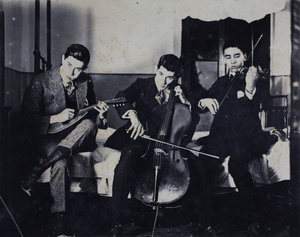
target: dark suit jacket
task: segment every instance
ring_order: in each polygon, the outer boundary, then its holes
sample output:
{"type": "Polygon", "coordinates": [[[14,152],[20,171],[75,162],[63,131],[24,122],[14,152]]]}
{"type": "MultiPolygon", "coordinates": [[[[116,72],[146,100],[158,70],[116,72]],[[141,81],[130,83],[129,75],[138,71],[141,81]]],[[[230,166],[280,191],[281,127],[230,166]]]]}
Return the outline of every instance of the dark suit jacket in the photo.
{"type": "MultiPolygon", "coordinates": [[[[24,125],[31,132],[39,134],[47,134],[50,123],[50,117],[63,111],[66,107],[66,101],[64,88],[61,77],[59,73],[59,67],[34,76],[30,84],[26,90],[21,107],[21,113],[24,125]]],[[[90,105],[95,104],[96,100],[95,94],[93,88],[93,83],[91,78],[89,75],[82,72],[78,78],[74,82],[76,88],[77,86],[76,93],[77,109],[81,109],[85,107],[86,98],[90,105]]]]}
{"type": "Polygon", "coordinates": [[[261,123],[259,118],[260,102],[268,103],[269,97],[268,88],[265,81],[259,80],[256,85],[256,93],[251,101],[245,94],[245,78],[235,78],[231,83],[227,74],[226,76],[220,77],[212,86],[209,91],[209,98],[216,98],[220,104],[232,83],[234,83],[227,97],[221,105],[219,110],[215,116],[211,126],[209,137],[199,139],[198,143],[204,146],[206,152],[214,154],[224,158],[234,152],[244,151],[244,153],[251,156],[265,153],[266,147],[269,145],[262,142],[263,138],[270,136],[262,132],[261,123]]]}
{"type": "Polygon", "coordinates": [[[241,139],[245,136],[250,135],[257,132],[261,130],[261,125],[259,117],[259,113],[261,98],[261,88],[258,83],[256,88],[256,92],[252,100],[247,97],[245,93],[245,87],[246,83],[244,78],[235,78],[232,83],[228,78],[228,74],[218,79],[212,86],[209,91],[209,97],[217,99],[220,104],[229,88],[233,82],[233,85],[227,97],[224,101],[216,115],[213,121],[210,132],[210,136],[215,137],[220,135],[227,139],[241,139]]]}
{"type": "MultiPolygon", "coordinates": [[[[127,102],[124,107],[116,107],[117,112],[121,116],[127,111],[131,109],[136,110],[138,117],[145,129],[146,127],[147,120],[151,117],[151,113],[159,104],[155,97],[158,91],[153,77],[150,78],[144,79],[139,78],[125,90],[119,92],[115,97],[122,97],[126,98],[127,102]],[[132,105],[135,103],[135,106],[132,105]]],[[[130,139],[128,134],[124,130],[130,126],[130,120],[128,123],[117,130],[107,141],[105,145],[106,146],[116,149],[121,149],[127,144],[130,139]]],[[[195,124],[199,122],[194,119],[193,122],[194,126],[190,128],[195,130],[195,124]]],[[[175,103],[181,103],[178,97],[176,95],[175,103]]]]}

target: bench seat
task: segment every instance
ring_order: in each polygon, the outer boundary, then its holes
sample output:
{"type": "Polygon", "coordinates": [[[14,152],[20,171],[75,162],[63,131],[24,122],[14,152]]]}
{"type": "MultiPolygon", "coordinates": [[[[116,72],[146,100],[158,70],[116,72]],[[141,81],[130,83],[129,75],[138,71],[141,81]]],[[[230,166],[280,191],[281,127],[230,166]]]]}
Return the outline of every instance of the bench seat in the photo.
{"type": "MultiPolygon", "coordinates": [[[[99,195],[111,197],[114,171],[115,166],[117,165],[120,157],[120,151],[109,148],[103,146],[106,140],[116,129],[110,128],[104,129],[99,129],[97,135],[96,140],[99,148],[92,152],[84,152],[73,155],[73,158],[69,166],[69,170],[71,181],[70,192],[97,192],[99,195]]],[[[274,183],[285,180],[290,180],[289,157],[289,140],[283,141],[280,140],[272,146],[267,154],[264,155],[255,159],[249,163],[249,170],[252,175],[253,180],[257,186],[274,183]]],[[[237,191],[232,177],[228,172],[228,162],[231,157],[227,157],[218,171],[215,183],[217,194],[223,193],[219,190],[226,190],[237,191]]],[[[49,182],[50,178],[50,168],[44,172],[44,173],[39,180],[41,182],[49,182]]],[[[196,132],[193,137],[194,142],[201,137],[207,136],[209,132],[204,131],[202,132],[196,132]]],[[[193,141],[188,146],[195,149],[197,146],[193,141]]]]}

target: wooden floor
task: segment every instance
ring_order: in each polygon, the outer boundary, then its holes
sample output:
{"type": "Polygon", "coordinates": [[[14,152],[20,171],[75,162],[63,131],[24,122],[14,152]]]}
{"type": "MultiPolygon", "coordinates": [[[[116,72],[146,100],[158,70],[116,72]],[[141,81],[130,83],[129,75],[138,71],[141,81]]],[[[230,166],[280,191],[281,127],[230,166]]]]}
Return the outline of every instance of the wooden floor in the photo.
{"type": "MultiPolygon", "coordinates": [[[[0,236],[9,237],[21,236],[36,237],[48,236],[49,230],[49,210],[50,204],[48,187],[44,185],[39,188],[41,188],[39,197],[31,198],[27,197],[22,191],[14,190],[14,196],[4,195],[3,201],[6,205],[0,203],[0,236]],[[12,217],[8,214],[6,207],[11,213],[12,217]],[[19,232],[16,226],[16,224],[19,228],[19,232]]],[[[124,236],[135,236],[139,237],[154,236],[189,236],[191,228],[192,217],[191,216],[192,210],[187,207],[185,201],[176,203],[177,207],[163,206],[157,211],[152,208],[143,204],[135,199],[128,200],[127,206],[124,210],[126,221],[124,228],[124,236]],[[155,218],[157,224],[153,230],[155,218]]],[[[90,237],[110,236],[111,222],[111,198],[101,197],[94,193],[76,193],[70,195],[68,204],[69,228],[75,237],[90,237]]],[[[292,204],[292,199],[286,191],[285,187],[285,183],[275,186],[268,197],[269,205],[262,207],[269,218],[268,226],[272,230],[260,236],[288,237],[299,236],[298,228],[298,211],[295,210],[299,207],[298,203],[292,204]]],[[[218,236],[231,236],[244,237],[245,233],[239,222],[238,210],[239,210],[237,193],[219,195],[215,197],[216,220],[215,227],[218,236]]]]}

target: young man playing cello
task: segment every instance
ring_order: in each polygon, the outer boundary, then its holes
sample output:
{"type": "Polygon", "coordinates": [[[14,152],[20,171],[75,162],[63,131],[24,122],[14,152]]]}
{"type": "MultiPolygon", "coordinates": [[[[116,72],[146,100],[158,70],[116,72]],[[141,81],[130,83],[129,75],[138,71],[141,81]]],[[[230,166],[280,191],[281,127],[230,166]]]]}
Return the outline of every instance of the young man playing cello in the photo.
{"type": "MultiPolygon", "coordinates": [[[[118,113],[122,119],[128,120],[127,124],[117,130],[106,142],[106,146],[116,149],[121,150],[121,155],[120,160],[115,169],[113,184],[113,223],[112,236],[120,236],[122,233],[122,210],[129,193],[132,189],[135,183],[138,168],[142,159],[141,156],[145,154],[147,148],[149,143],[148,141],[140,138],[145,132],[147,122],[153,109],[162,104],[168,101],[170,94],[170,90],[174,90],[176,102],[186,105],[190,110],[191,106],[184,93],[181,86],[177,83],[181,70],[181,63],[178,57],[171,54],[161,56],[157,66],[156,76],[150,78],[144,79],[139,78],[125,90],[119,92],[116,97],[125,97],[127,101],[125,106],[116,108],[118,113]]],[[[152,132],[147,130],[147,133],[152,132]]]]}

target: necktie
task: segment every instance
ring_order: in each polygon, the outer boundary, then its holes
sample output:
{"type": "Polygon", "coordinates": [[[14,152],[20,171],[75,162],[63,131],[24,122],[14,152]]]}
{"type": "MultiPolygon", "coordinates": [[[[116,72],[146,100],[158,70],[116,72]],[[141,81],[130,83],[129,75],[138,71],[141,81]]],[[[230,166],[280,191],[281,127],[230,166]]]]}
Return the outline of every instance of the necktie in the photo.
{"type": "Polygon", "coordinates": [[[70,81],[66,83],[68,84],[65,86],[65,87],[69,96],[70,96],[75,88],[73,85],[72,81],[70,81]]]}
{"type": "Polygon", "coordinates": [[[165,96],[163,90],[162,90],[158,92],[155,97],[159,104],[163,104],[165,100],[165,96]]]}

